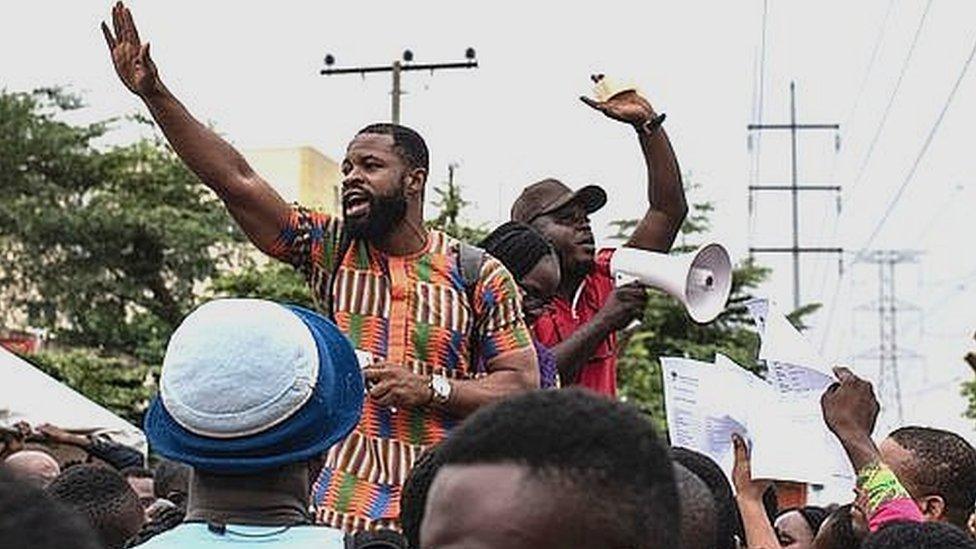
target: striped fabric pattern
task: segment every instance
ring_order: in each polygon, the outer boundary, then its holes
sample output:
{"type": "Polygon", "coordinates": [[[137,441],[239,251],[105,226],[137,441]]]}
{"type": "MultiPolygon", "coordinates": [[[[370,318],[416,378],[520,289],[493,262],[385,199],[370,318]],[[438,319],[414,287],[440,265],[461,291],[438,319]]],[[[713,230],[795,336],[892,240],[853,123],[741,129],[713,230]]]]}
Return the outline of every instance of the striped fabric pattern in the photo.
{"type": "MultiPolygon", "coordinates": [[[[431,230],[424,250],[409,256],[387,256],[360,240],[354,240],[343,258],[336,258],[342,224],[325,214],[295,206],[287,227],[281,232],[271,254],[302,271],[318,304],[324,307],[334,261],[340,261],[332,294],[335,321],[357,349],[370,352],[376,360],[391,362],[425,376],[437,373],[456,379],[470,379],[476,374],[470,358],[474,352],[487,364],[493,357],[533,345],[521,312],[520,294],[513,278],[497,259],[485,258],[477,285],[470,293],[465,289],[457,258],[460,243],[443,232],[431,230]]],[[[425,448],[442,440],[459,420],[436,408],[395,409],[381,408],[366,398],[361,421],[347,439],[330,450],[324,468],[312,491],[318,522],[349,531],[398,526],[400,490],[413,463],[425,448]]]]}

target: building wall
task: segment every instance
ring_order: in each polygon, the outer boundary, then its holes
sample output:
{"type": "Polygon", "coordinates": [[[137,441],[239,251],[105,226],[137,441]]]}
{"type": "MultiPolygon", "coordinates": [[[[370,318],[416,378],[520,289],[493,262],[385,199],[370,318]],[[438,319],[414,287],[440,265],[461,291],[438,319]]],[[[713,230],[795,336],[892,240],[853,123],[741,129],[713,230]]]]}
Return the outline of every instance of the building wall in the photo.
{"type": "Polygon", "coordinates": [[[341,173],[337,163],[312,147],[302,147],[255,149],[243,151],[244,156],[255,170],[259,174],[273,186],[286,201],[294,202],[335,215],[339,214],[341,173]]]}

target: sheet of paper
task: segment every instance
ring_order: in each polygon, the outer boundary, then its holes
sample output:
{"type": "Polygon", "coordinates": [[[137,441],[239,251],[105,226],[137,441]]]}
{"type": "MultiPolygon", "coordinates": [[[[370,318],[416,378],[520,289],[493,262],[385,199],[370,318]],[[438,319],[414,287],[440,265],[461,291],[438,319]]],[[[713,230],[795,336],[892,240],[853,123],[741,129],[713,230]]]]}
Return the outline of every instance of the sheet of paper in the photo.
{"type": "Polygon", "coordinates": [[[773,385],[741,367],[727,357],[718,354],[714,364],[683,358],[661,358],[669,434],[672,445],[685,447],[708,456],[719,465],[730,479],[734,459],[731,438],[733,432],[742,435],[752,448],[752,468],[754,477],[821,484],[849,481],[853,476],[846,458],[835,437],[827,429],[822,419],[818,392],[779,392],[773,385]]]}
{"type": "Polygon", "coordinates": [[[751,393],[755,387],[749,377],[756,377],[747,371],[735,372],[720,366],[690,359],[663,357],[661,361],[669,435],[672,445],[687,448],[701,453],[709,457],[718,464],[730,479],[733,462],[731,435],[736,432],[748,441],[753,438],[748,424],[749,404],[754,398],[751,393]]]}
{"type": "Polygon", "coordinates": [[[761,342],[758,358],[767,364],[767,378],[779,392],[803,392],[808,391],[821,392],[835,380],[828,363],[815,351],[813,347],[789,321],[774,302],[764,298],[747,301],[746,305],[757,326],[761,342]]]}

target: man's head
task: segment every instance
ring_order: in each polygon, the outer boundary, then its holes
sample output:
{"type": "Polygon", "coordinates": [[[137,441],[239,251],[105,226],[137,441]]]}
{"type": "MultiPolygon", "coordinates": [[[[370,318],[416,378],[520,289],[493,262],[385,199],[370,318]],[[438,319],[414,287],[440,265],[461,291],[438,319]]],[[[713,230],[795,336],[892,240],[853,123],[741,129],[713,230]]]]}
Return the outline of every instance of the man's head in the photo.
{"type": "Polygon", "coordinates": [[[813,545],[813,541],[822,524],[826,520],[828,513],[824,508],[808,506],[799,508],[789,509],[782,512],[777,516],[774,522],[774,528],[781,547],[792,549],[810,549],[813,545]]]}
{"type": "Polygon", "coordinates": [[[101,545],[95,532],[83,517],[73,509],[67,507],[57,502],[38,488],[15,477],[7,471],[0,469],[0,544],[4,547],[18,547],[34,549],[54,549],[68,547],[79,549],[99,549],[101,545]]]}
{"type": "Polygon", "coordinates": [[[814,539],[813,545],[814,549],[845,549],[858,548],[869,532],[867,520],[862,511],[853,505],[848,504],[840,507],[833,511],[822,524],[814,539]]]}
{"type": "Polygon", "coordinates": [[[674,463],[675,477],[680,503],[682,548],[687,549],[714,549],[718,524],[718,517],[717,506],[709,488],[699,477],[680,464],[674,463]]]}
{"type": "Polygon", "coordinates": [[[127,540],[138,532],[144,521],[144,511],[137,495],[119,473],[106,467],[85,464],[69,468],[47,487],[47,491],[54,499],[81,512],[100,536],[107,548],[121,548],[127,540]]]}
{"type": "Polygon", "coordinates": [[[670,549],[679,545],[678,502],[671,461],[650,423],[632,407],[577,389],[528,393],[484,408],[466,420],[438,450],[442,463],[430,489],[420,537],[424,546],[533,548],[618,547],[670,549]]]}
{"type": "Polygon", "coordinates": [[[876,532],[867,537],[861,545],[862,549],[976,549],[976,542],[964,531],[952,525],[935,522],[896,522],[884,526],[876,532]]]}
{"type": "Polygon", "coordinates": [[[949,522],[960,528],[964,528],[976,502],[976,449],[958,435],[947,431],[924,427],[910,426],[894,430],[879,446],[882,461],[889,466],[912,496],[928,520],[949,522]]]}
{"type": "MultiPolygon", "coordinates": [[[[422,217],[424,189],[429,169],[429,153],[423,138],[412,129],[394,124],[383,123],[370,125],[360,130],[348,146],[341,168],[344,178],[342,182],[342,208],[345,225],[352,235],[371,240],[383,238],[402,222],[409,213],[422,217]]],[[[413,221],[418,223],[423,220],[419,217],[413,221]]]]}
{"type": "Polygon", "coordinates": [[[143,467],[134,466],[123,469],[121,473],[123,477],[139,498],[140,502],[144,509],[148,508],[154,503],[156,499],[154,487],[154,477],[153,472],[143,467]]]}
{"type": "Polygon", "coordinates": [[[7,457],[3,463],[3,468],[15,476],[40,488],[44,488],[49,484],[59,475],[61,470],[57,461],[51,456],[45,452],[33,450],[22,450],[7,457]]]}
{"type": "Polygon", "coordinates": [[[717,521],[715,542],[714,546],[718,549],[733,549],[736,545],[736,537],[743,539],[743,533],[737,507],[731,485],[720,467],[713,460],[702,454],[685,448],[675,447],[670,450],[675,462],[683,466],[702,480],[710,491],[717,509],[717,521]]]}
{"type": "Polygon", "coordinates": [[[500,226],[490,233],[479,245],[491,255],[501,261],[516,279],[524,295],[523,306],[527,321],[531,324],[558,289],[561,274],[559,258],[551,244],[537,231],[530,226],[519,222],[510,221],[500,226]]]}
{"type": "Polygon", "coordinates": [[[406,479],[401,493],[400,520],[402,530],[409,547],[413,549],[420,549],[420,531],[424,516],[428,492],[441,463],[436,446],[427,449],[416,461],[406,479]]]}
{"type": "Polygon", "coordinates": [[[606,202],[606,194],[601,187],[591,185],[574,192],[556,179],[546,179],[527,187],[513,204],[511,211],[512,219],[532,226],[551,242],[559,255],[564,276],[576,277],[585,275],[592,267],[595,255],[595,242],[590,224],[589,215],[601,208],[606,202]]]}
{"type": "Polygon", "coordinates": [[[363,378],[351,345],[334,324],[312,310],[255,299],[222,299],[206,303],[187,316],[173,333],[164,356],[159,393],[146,415],[145,430],[154,450],[162,456],[192,466],[195,477],[210,474],[230,481],[210,480],[225,490],[232,484],[263,486],[261,477],[299,475],[304,483],[293,484],[305,498],[327,450],[349,433],[359,420],[364,392],[363,378]]]}

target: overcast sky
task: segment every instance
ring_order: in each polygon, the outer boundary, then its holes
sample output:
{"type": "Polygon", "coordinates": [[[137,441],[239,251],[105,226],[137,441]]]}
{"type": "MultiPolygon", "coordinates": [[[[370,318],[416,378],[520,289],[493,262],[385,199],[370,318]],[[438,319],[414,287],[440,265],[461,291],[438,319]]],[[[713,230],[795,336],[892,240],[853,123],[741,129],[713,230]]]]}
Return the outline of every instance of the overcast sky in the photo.
{"type": "MultiPolygon", "coordinates": [[[[914,176],[873,240],[869,239],[911,169],[971,51],[976,34],[976,3],[965,0],[932,1],[909,64],[903,65],[928,1],[769,1],[762,52],[764,1],[602,2],[574,5],[564,2],[250,2],[169,0],[131,3],[141,36],[149,42],[164,80],[199,118],[210,121],[239,148],[310,145],[337,159],[358,127],[389,117],[389,75],[320,77],[324,54],[333,53],[339,66],[388,63],[409,47],[418,63],[460,60],[469,45],[478,51],[479,70],[404,74],[403,122],[421,131],[432,150],[431,182],[444,180],[448,163],[458,162],[458,181],[473,204],[470,221],[491,225],[503,220],[513,199],[525,185],[546,176],[557,176],[573,187],[595,182],[607,188],[611,202],[594,218],[598,237],[607,237],[609,220],[638,217],[646,206],[643,167],[632,131],[591,111],[576,98],[589,90],[588,74],[598,71],[637,81],[656,108],[669,114],[666,124],[683,169],[699,187],[692,200],[711,200],[716,210],[711,238],[723,241],[741,259],[750,245],[788,245],[791,239],[788,196],[757,196],[755,217],[747,215],[747,184],[789,182],[789,136],[767,132],[749,149],[745,124],[759,120],[758,97],[762,92],[762,122],[785,122],[789,117],[788,86],[795,79],[799,121],[842,124],[837,152],[834,131],[801,135],[799,174],[803,183],[844,185],[843,213],[838,221],[834,195],[807,195],[800,211],[803,244],[923,250],[919,264],[899,266],[896,285],[900,299],[918,304],[925,313],[899,316],[899,345],[917,350],[925,359],[901,362],[905,420],[962,429],[973,439],[972,421],[962,419],[958,381],[972,377],[960,357],[973,346],[976,269],[972,136],[969,126],[976,117],[976,75],[966,74],[914,176]],[[879,134],[878,127],[890,101],[889,115],[879,134]]],[[[144,111],[115,77],[97,23],[109,17],[109,2],[6,2],[0,26],[0,85],[11,91],[60,84],[84,95],[90,107],[74,117],[90,120],[144,111]]],[[[839,280],[835,259],[803,259],[802,300],[826,303],[809,336],[830,360],[848,360],[877,344],[876,313],[855,310],[877,296],[877,268],[854,264],[847,255],[847,275],[839,280]]],[[[792,302],[790,260],[762,257],[776,272],[765,292],[787,305],[792,302]]],[[[110,140],[121,142],[134,138],[136,130],[121,122],[110,140]]],[[[854,364],[863,375],[876,376],[876,363],[862,359],[854,364]]]]}

